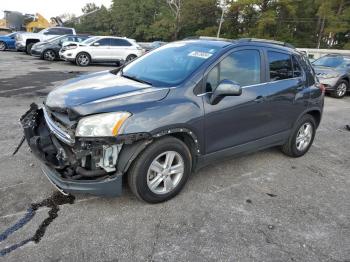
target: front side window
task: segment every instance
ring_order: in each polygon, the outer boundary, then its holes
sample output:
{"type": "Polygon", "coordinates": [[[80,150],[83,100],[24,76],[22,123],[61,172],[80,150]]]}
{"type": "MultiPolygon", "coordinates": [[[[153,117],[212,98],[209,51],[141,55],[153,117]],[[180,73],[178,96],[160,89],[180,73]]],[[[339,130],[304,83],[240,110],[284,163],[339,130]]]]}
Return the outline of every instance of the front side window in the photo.
{"type": "Polygon", "coordinates": [[[286,79],[293,78],[293,71],[291,57],[290,55],[283,53],[276,52],[272,51],[268,51],[268,57],[270,73],[270,80],[273,81],[283,80],[286,79]]]}
{"type": "Polygon", "coordinates": [[[95,43],[99,43],[100,46],[110,46],[110,38],[104,38],[99,40],[95,43]]]}
{"type": "Polygon", "coordinates": [[[220,81],[225,80],[231,80],[238,83],[242,86],[246,86],[261,83],[261,63],[260,52],[257,50],[242,50],[234,52],[225,58],[217,65],[211,70],[207,76],[206,87],[206,92],[212,92],[216,88],[220,81]]]}

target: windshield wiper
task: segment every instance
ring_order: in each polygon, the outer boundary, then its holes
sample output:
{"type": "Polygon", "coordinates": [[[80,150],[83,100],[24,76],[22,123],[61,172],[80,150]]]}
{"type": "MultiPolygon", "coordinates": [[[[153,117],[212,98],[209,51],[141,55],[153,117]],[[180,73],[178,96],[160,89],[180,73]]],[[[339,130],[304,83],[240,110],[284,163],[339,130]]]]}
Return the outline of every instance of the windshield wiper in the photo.
{"type": "Polygon", "coordinates": [[[121,71],[121,76],[122,76],[129,79],[142,83],[147,84],[152,86],[152,83],[149,82],[141,79],[139,79],[133,76],[127,75],[126,75],[122,72],[121,71]]]}

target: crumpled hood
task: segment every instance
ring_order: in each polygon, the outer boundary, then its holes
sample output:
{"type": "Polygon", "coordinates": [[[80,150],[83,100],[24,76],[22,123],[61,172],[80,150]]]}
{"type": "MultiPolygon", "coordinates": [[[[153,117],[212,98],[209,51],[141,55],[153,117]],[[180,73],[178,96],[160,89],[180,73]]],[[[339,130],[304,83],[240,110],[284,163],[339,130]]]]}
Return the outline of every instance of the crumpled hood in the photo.
{"type": "Polygon", "coordinates": [[[50,92],[46,100],[46,105],[51,108],[62,109],[71,109],[81,111],[77,108],[84,108],[85,113],[98,104],[99,106],[98,111],[104,111],[104,106],[114,104],[114,107],[118,105],[118,100],[123,100],[123,102],[119,104],[127,104],[127,101],[124,100],[132,98],[135,102],[135,96],[139,96],[137,100],[146,101],[148,102],[161,100],[166,96],[169,90],[168,88],[156,88],[149,85],[137,82],[114,74],[109,71],[104,71],[86,75],[70,80],[63,85],[56,88],[50,92]]]}
{"type": "Polygon", "coordinates": [[[0,40],[2,40],[6,41],[11,40],[11,38],[6,36],[0,36],[0,40]]]}

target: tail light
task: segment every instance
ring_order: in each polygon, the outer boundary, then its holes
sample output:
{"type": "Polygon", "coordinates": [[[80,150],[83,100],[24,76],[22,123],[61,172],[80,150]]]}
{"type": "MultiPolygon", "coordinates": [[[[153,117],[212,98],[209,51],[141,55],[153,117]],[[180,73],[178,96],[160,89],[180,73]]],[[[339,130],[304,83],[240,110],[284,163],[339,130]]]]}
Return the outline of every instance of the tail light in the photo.
{"type": "Polygon", "coordinates": [[[326,89],[325,85],[321,83],[316,83],[316,87],[317,87],[323,92],[321,93],[325,93],[326,89]]]}

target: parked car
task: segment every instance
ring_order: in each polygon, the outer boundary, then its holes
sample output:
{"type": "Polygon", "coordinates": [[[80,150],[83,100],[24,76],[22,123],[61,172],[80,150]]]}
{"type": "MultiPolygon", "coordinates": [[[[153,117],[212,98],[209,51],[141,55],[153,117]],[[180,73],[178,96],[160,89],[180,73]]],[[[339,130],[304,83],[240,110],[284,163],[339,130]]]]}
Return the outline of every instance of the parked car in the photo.
{"type": "Polygon", "coordinates": [[[26,139],[32,151],[43,163],[42,170],[53,183],[64,193],[89,193],[99,195],[121,195],[123,174],[128,175],[127,180],[132,191],[138,198],[151,203],[166,201],[180,192],[192,171],[224,158],[280,145],[283,152],[292,157],[299,157],[305,154],[311,146],[322,115],[324,100],[324,89],[318,82],[311,65],[307,59],[293,48],[277,42],[249,39],[236,41],[222,40],[208,40],[202,38],[197,40],[182,41],[171,43],[150,52],[118,69],[94,73],[71,80],[49,93],[43,108],[33,104],[30,109],[21,119],[26,139]]]}
{"type": "Polygon", "coordinates": [[[44,29],[36,33],[31,33],[27,32],[19,33],[16,36],[16,49],[19,51],[24,51],[28,54],[32,53],[31,52],[31,49],[34,44],[41,41],[45,41],[58,36],[70,34],[75,35],[76,33],[74,28],[60,27],[53,27],[51,28],[44,29]]]}
{"type": "Polygon", "coordinates": [[[15,49],[15,37],[17,33],[16,32],[5,35],[1,36],[0,37],[0,51],[3,51],[9,49],[15,49]]]}
{"type": "Polygon", "coordinates": [[[320,82],[325,86],[326,92],[331,94],[334,98],[343,98],[350,89],[350,56],[341,55],[337,54],[330,54],[320,58],[316,60],[312,63],[320,82]]]}
{"type": "Polygon", "coordinates": [[[61,49],[59,54],[61,58],[67,61],[73,62],[80,66],[87,66],[91,63],[104,62],[114,62],[118,63],[123,62],[128,62],[143,54],[143,50],[134,40],[126,38],[117,37],[101,36],[96,36],[88,39],[78,44],[72,44],[65,46],[61,49]]]}
{"type": "Polygon", "coordinates": [[[162,46],[166,44],[166,42],[160,41],[155,41],[153,42],[138,42],[138,44],[146,51],[144,52],[148,52],[152,50],[162,46]]]}
{"type": "Polygon", "coordinates": [[[35,43],[32,48],[31,51],[31,55],[34,56],[50,61],[53,61],[59,59],[59,52],[65,42],[73,43],[77,43],[82,42],[87,39],[89,38],[89,36],[83,35],[62,35],[64,36],[59,36],[51,39],[47,41],[35,43]]]}

